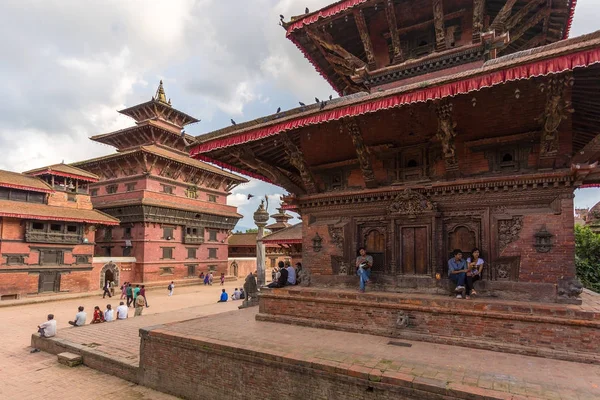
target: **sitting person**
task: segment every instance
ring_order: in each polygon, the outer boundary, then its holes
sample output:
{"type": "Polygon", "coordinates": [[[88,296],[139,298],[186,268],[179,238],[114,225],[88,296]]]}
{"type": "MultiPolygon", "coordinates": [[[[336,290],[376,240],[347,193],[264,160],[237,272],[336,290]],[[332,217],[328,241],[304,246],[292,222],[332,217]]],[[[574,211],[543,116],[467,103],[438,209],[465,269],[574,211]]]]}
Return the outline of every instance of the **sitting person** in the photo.
{"type": "Polygon", "coordinates": [[[104,311],[104,316],[105,322],[110,322],[114,320],[114,311],[112,310],[112,306],[109,304],[107,304],[105,312],[104,311]]]}
{"type": "Polygon", "coordinates": [[[359,255],[357,258],[355,263],[356,267],[356,273],[359,277],[359,281],[360,283],[359,288],[360,292],[365,292],[365,287],[370,278],[371,268],[373,265],[373,260],[372,256],[366,254],[366,249],[362,246],[359,250],[359,255]]]}
{"type": "Polygon", "coordinates": [[[69,321],[68,323],[73,326],[81,326],[85,325],[86,321],[87,315],[84,311],[84,307],[83,306],[79,306],[78,308],[78,312],[75,317],[74,321],[69,321]]]}
{"type": "Polygon", "coordinates": [[[120,304],[117,308],[117,318],[118,320],[122,320],[128,318],[128,306],[125,305],[124,302],[120,302],[120,304]]]}
{"type": "Polygon", "coordinates": [[[241,293],[239,289],[237,288],[236,287],[232,295],[232,300],[236,300],[240,299],[241,293]]]}
{"type": "Polygon", "coordinates": [[[91,322],[91,324],[96,324],[105,322],[104,315],[102,311],[100,310],[99,306],[95,306],[94,309],[93,318],[91,322]]]}
{"type": "Polygon", "coordinates": [[[55,319],[54,321],[54,315],[50,313],[47,317],[47,321],[43,323],[38,326],[38,332],[40,335],[40,337],[48,338],[52,337],[56,335],[57,327],[57,323],[55,319]]]}
{"type": "Polygon", "coordinates": [[[302,263],[298,262],[295,264],[296,268],[296,283],[297,285],[301,283],[302,263]]]}
{"type": "Polygon", "coordinates": [[[292,265],[290,264],[288,264],[288,265],[286,268],[288,272],[287,286],[288,285],[296,285],[296,271],[292,265]]]}
{"type": "Polygon", "coordinates": [[[279,261],[278,265],[279,269],[279,277],[277,281],[273,282],[266,286],[269,288],[281,288],[287,285],[288,283],[288,271],[285,267],[285,265],[283,261],[279,261]]]}
{"type": "Polygon", "coordinates": [[[245,293],[243,288],[240,288],[240,292],[239,299],[243,299],[241,300],[245,299],[245,293]]]}
{"type": "Polygon", "coordinates": [[[228,295],[225,290],[226,289],[222,289],[222,294],[221,292],[220,300],[217,302],[227,302],[228,300],[228,295]]]}
{"type": "Polygon", "coordinates": [[[472,251],[472,256],[467,259],[468,270],[466,274],[466,289],[467,299],[471,295],[477,295],[477,293],[474,289],[474,283],[482,278],[481,274],[485,263],[483,259],[480,256],[480,252],[478,248],[474,248],[472,251]]]}
{"type": "MultiPolygon", "coordinates": [[[[457,298],[462,298],[466,293],[465,287],[466,281],[466,273],[468,270],[467,264],[463,258],[462,250],[456,249],[453,252],[453,257],[448,260],[448,275],[450,280],[456,284],[455,292],[457,293],[457,298]]],[[[469,299],[469,295],[465,298],[469,299]]]]}

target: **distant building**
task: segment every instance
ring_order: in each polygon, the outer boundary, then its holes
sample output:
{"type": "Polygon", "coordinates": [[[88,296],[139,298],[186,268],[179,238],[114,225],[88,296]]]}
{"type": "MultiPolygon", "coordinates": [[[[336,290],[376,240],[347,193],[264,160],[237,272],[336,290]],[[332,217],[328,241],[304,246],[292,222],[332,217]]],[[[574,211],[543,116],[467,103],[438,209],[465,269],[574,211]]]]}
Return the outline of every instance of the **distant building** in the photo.
{"type": "Polygon", "coordinates": [[[99,175],[101,179],[90,186],[93,206],[122,221],[119,227],[102,229],[97,233],[96,256],[109,261],[116,257],[135,257],[135,265],[124,274],[115,266],[108,264],[101,274],[99,283],[104,282],[106,272],[118,276],[117,281],[150,282],[195,278],[202,272],[227,272],[228,247],[227,238],[241,216],[235,208],[226,204],[227,197],[232,189],[246,179],[189,157],[186,149],[196,141],[182,130],[185,126],[198,120],[172,107],[165,94],[161,81],[155,96],[150,101],[119,111],[135,120],[135,126],[110,133],[94,136],[92,140],[115,147],[117,152],[111,155],[75,163],[77,167],[99,175]]]}
{"type": "Polygon", "coordinates": [[[25,295],[49,292],[83,292],[93,288],[92,261],[95,238],[95,231],[98,227],[119,225],[119,221],[115,218],[93,209],[88,186],[95,184],[100,178],[94,174],[65,164],[58,164],[22,173],[18,173],[0,170],[0,295],[2,299],[15,299],[25,295]]]}
{"type": "Polygon", "coordinates": [[[599,202],[591,208],[585,215],[585,225],[590,227],[591,230],[595,233],[600,233],[600,202],[599,202]]]}

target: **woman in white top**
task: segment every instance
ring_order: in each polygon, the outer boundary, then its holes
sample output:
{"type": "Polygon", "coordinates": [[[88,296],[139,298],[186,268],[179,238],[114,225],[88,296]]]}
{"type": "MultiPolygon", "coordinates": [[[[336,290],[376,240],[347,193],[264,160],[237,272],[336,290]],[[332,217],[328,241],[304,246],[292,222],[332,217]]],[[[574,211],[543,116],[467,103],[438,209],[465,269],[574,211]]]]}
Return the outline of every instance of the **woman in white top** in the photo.
{"type": "Polygon", "coordinates": [[[113,312],[112,307],[109,303],[106,307],[107,307],[104,313],[104,318],[106,322],[110,322],[114,320],[114,310],[113,312]]]}
{"type": "Polygon", "coordinates": [[[475,295],[477,294],[473,287],[474,282],[481,279],[482,275],[482,270],[484,266],[485,262],[480,256],[480,252],[478,248],[474,248],[472,251],[472,256],[467,259],[468,271],[466,275],[466,298],[470,300],[470,295],[475,295]]]}

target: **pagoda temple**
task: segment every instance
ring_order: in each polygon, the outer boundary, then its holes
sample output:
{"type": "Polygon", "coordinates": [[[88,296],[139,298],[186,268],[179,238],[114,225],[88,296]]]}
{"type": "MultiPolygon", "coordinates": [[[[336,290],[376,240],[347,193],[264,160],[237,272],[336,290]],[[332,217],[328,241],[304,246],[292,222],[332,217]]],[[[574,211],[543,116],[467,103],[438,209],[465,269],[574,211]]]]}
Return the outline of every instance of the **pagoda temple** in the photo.
{"type": "MultiPolygon", "coordinates": [[[[174,108],[167,98],[161,81],[155,95],[151,100],[120,111],[135,120],[135,126],[114,132],[90,137],[94,141],[113,146],[118,150],[115,154],[75,163],[74,165],[99,176],[100,180],[90,186],[93,206],[122,221],[119,227],[99,230],[96,240],[96,256],[105,257],[109,260],[115,257],[134,257],[136,266],[122,280],[133,282],[167,281],[197,277],[202,272],[227,273],[227,237],[241,216],[235,208],[226,204],[227,196],[234,187],[248,180],[190,157],[185,150],[196,143],[194,137],[186,134],[183,127],[199,121],[174,108]]],[[[100,284],[105,281],[103,268],[100,284]]],[[[111,262],[106,268],[116,268],[111,262]]],[[[114,276],[117,271],[108,271],[114,276]]]]}
{"type": "Polygon", "coordinates": [[[466,257],[477,246],[486,262],[483,292],[502,297],[550,301],[575,301],[580,290],[574,279],[573,193],[576,188],[596,183],[600,177],[594,163],[600,154],[596,128],[600,107],[600,32],[567,40],[575,2],[508,0],[406,1],[347,0],[283,22],[287,36],[342,97],[297,108],[199,136],[190,153],[193,157],[282,186],[291,194],[286,200],[301,214],[303,222],[303,261],[312,274],[312,284],[356,286],[353,263],[359,247],[364,246],[374,259],[374,287],[396,291],[437,292],[447,276],[447,261],[454,249],[462,249],[466,257]]]}

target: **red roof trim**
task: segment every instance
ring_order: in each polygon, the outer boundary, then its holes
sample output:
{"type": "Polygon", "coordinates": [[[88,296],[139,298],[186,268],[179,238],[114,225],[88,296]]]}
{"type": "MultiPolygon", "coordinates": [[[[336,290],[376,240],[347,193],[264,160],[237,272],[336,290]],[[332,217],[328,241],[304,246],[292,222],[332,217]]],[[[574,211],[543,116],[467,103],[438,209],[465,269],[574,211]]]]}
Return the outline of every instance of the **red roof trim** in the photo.
{"type": "Polygon", "coordinates": [[[341,95],[341,91],[333,82],[330,78],[328,74],[325,73],[318,63],[314,60],[310,54],[304,47],[300,45],[295,37],[289,35],[289,38],[300,51],[313,67],[314,67],[321,77],[325,79],[336,92],[339,95],[341,95]]]}
{"type": "Polygon", "coordinates": [[[593,49],[539,61],[502,70],[495,71],[479,76],[411,92],[402,93],[360,104],[354,104],[341,108],[334,109],[311,115],[278,123],[274,125],[247,131],[234,136],[219,138],[197,145],[190,152],[191,157],[198,158],[201,153],[254,141],[290,130],[337,120],[347,117],[355,116],[375,112],[382,109],[388,109],[402,106],[402,105],[450,97],[475,91],[512,81],[559,73],[579,67],[585,67],[600,62],[600,49],[593,49]]]}
{"type": "Polygon", "coordinates": [[[61,221],[70,222],[93,223],[103,225],[119,225],[119,222],[114,222],[95,220],[84,219],[63,217],[50,216],[36,215],[26,214],[6,213],[0,211],[0,216],[4,217],[26,219],[31,219],[49,221],[61,221]]]}
{"type": "Polygon", "coordinates": [[[302,244],[302,239],[276,239],[270,240],[266,239],[262,239],[263,244],[302,244]]]}
{"type": "Polygon", "coordinates": [[[578,187],[581,189],[588,188],[600,188],[600,184],[596,184],[598,183],[594,184],[584,184],[578,187]]]}
{"type": "Polygon", "coordinates": [[[27,175],[34,176],[38,176],[46,174],[49,174],[78,180],[90,182],[98,182],[99,180],[94,178],[86,177],[78,175],[68,173],[54,170],[52,169],[48,169],[37,172],[27,175]]]}
{"type": "Polygon", "coordinates": [[[357,5],[367,2],[369,0],[345,0],[329,6],[291,23],[287,29],[287,35],[290,35],[292,32],[305,26],[316,22],[322,18],[327,18],[334,15],[342,12],[357,5]]]}
{"type": "Polygon", "coordinates": [[[567,22],[565,31],[563,35],[563,39],[568,39],[569,37],[571,27],[574,17],[575,9],[577,4],[577,0],[571,0],[569,14],[568,20],[567,22]]]}
{"type": "Polygon", "coordinates": [[[53,189],[44,189],[28,186],[12,184],[4,183],[5,182],[0,182],[0,187],[5,187],[9,188],[22,190],[39,192],[46,193],[53,193],[53,189]]]}

